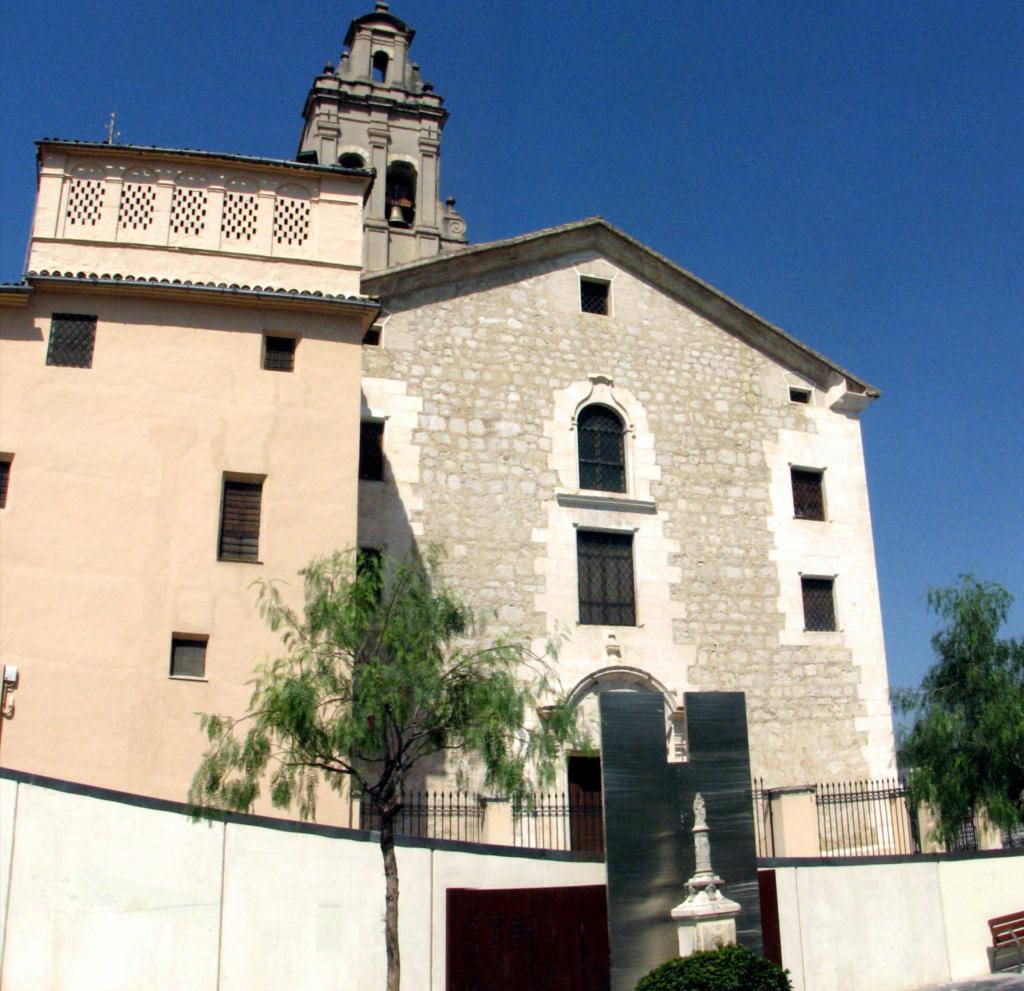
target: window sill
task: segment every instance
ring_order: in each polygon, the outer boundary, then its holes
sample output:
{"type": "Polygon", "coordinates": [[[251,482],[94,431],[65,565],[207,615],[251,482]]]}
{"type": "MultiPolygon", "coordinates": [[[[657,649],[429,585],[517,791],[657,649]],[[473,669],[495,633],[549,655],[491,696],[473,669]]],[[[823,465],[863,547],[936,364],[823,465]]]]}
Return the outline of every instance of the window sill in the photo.
{"type": "Polygon", "coordinates": [[[556,497],[558,505],[569,508],[592,509],[608,511],[640,513],[652,515],[657,513],[655,501],[636,499],[623,495],[610,493],[582,492],[557,492],[556,497]]]}
{"type": "Polygon", "coordinates": [[[238,563],[258,565],[263,565],[264,562],[260,560],[241,557],[218,556],[218,562],[223,563],[238,563]]]}
{"type": "Polygon", "coordinates": [[[208,683],[208,679],[205,677],[200,677],[181,675],[174,675],[172,674],[168,676],[169,680],[187,682],[208,683]]]}

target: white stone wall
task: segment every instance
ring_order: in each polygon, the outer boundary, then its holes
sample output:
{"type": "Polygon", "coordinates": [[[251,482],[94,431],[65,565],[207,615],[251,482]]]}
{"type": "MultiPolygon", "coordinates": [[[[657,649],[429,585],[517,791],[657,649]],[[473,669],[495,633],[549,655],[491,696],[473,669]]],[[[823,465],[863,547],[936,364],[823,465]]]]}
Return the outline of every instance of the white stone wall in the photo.
{"type": "MultiPolygon", "coordinates": [[[[264,828],[253,825],[194,823],[178,812],[130,805],[2,779],[0,783],[0,914],[5,941],[0,959],[0,987],[5,991],[139,991],[142,987],[169,991],[326,991],[380,991],[386,974],[383,927],[384,881],[379,847],[370,840],[264,828]]],[[[605,883],[604,863],[559,861],[509,855],[494,847],[474,852],[398,847],[402,986],[407,991],[441,991],[445,986],[446,892],[448,887],[517,888],[605,883]]]]}
{"type": "Polygon", "coordinates": [[[417,467],[371,508],[361,496],[360,535],[404,531],[419,544],[440,543],[449,550],[448,573],[504,628],[520,629],[538,646],[554,633],[565,634],[559,669],[566,689],[596,670],[613,666],[637,667],[666,688],[671,705],[686,690],[745,690],[754,770],[772,785],[885,774],[893,767],[892,731],[859,420],[841,380],[811,383],[607,259],[584,253],[531,267],[384,299],[390,314],[380,349],[364,349],[365,390],[382,416],[420,399],[419,419],[407,450],[396,431],[386,438],[388,460],[417,467]],[[580,527],[633,532],[637,626],[585,626],[578,623],[575,531],[580,527]],[[626,424],[628,492],[595,499],[578,489],[574,416],[590,400],[617,408],[626,424]],[[829,634],[803,633],[800,572],[835,574],[840,630],[829,634]],[[830,521],[817,524],[794,520],[788,462],[825,468],[830,521]],[[609,316],[580,313],[579,277],[607,278],[611,285],[609,316]],[[813,388],[812,405],[790,403],[790,384],[813,388]]]}

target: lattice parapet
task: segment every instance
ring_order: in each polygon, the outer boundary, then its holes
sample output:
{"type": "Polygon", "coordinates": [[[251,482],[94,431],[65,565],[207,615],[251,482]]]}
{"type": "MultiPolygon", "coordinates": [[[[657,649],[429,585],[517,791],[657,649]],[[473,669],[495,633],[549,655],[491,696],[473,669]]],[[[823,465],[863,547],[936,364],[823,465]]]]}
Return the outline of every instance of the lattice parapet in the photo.
{"type": "Polygon", "coordinates": [[[152,223],[156,198],[156,187],[151,183],[125,182],[122,187],[118,224],[120,230],[148,230],[152,223]]]}
{"type": "Polygon", "coordinates": [[[227,239],[251,241],[257,230],[258,203],[256,194],[227,190],[224,195],[224,203],[221,224],[221,235],[227,239]]]}
{"type": "Polygon", "coordinates": [[[273,233],[275,243],[279,245],[303,245],[309,236],[311,209],[309,200],[278,193],[275,202],[273,233]]]}
{"type": "Polygon", "coordinates": [[[201,234],[205,227],[207,214],[208,194],[206,189],[179,185],[175,188],[172,201],[170,227],[172,234],[188,235],[195,236],[201,234]]]}
{"type": "Polygon", "coordinates": [[[66,216],[68,224],[80,226],[95,226],[100,218],[104,201],[105,189],[103,180],[76,177],[71,177],[66,216]]]}

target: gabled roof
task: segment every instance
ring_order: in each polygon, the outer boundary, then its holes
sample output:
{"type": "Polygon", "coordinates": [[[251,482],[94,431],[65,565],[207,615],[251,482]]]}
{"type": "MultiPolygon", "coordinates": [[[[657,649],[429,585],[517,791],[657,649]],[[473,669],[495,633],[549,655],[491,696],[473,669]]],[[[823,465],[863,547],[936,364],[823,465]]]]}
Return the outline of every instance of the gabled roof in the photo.
{"type": "Polygon", "coordinates": [[[494,274],[498,279],[506,271],[511,282],[518,267],[589,249],[627,268],[658,289],[675,298],[740,339],[817,382],[824,383],[835,373],[845,379],[849,389],[871,399],[880,395],[880,391],[663,256],[598,216],[499,241],[479,244],[364,275],[362,285],[363,292],[388,300],[411,292],[454,284],[481,274],[494,274]]]}

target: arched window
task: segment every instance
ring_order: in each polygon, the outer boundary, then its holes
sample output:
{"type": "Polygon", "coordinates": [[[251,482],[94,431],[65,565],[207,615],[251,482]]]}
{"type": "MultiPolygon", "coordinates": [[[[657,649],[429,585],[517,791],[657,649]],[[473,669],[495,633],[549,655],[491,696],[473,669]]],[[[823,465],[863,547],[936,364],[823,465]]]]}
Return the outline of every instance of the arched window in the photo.
{"type": "Polygon", "coordinates": [[[383,83],[387,81],[387,71],[389,59],[387,54],[382,51],[378,51],[373,55],[372,64],[372,73],[374,81],[383,83]]]}
{"type": "Polygon", "coordinates": [[[415,205],[417,178],[414,166],[405,161],[395,161],[388,166],[386,178],[386,190],[387,218],[390,225],[398,227],[412,227],[415,222],[415,205]]]}
{"type": "Polygon", "coordinates": [[[338,163],[341,167],[346,168],[360,169],[365,168],[365,161],[362,155],[354,152],[345,152],[339,158],[338,163]]]}
{"type": "Polygon", "coordinates": [[[577,417],[579,480],[579,488],[616,492],[626,492],[626,486],[624,435],[625,427],[619,415],[607,406],[594,404],[584,408],[577,417]]]}

